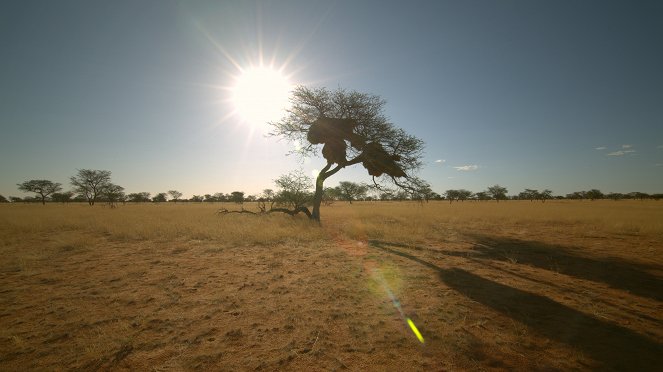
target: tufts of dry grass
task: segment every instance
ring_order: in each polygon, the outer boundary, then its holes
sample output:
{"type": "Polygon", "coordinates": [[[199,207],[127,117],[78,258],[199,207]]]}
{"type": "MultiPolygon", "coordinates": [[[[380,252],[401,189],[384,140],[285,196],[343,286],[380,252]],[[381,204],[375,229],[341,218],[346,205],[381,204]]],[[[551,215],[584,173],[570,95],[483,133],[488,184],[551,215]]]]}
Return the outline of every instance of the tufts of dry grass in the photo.
{"type": "Polygon", "coordinates": [[[550,201],[545,203],[507,202],[354,203],[339,203],[323,208],[322,228],[302,216],[270,215],[215,215],[216,210],[238,206],[201,204],[127,205],[113,209],[80,205],[0,205],[0,351],[0,370],[189,370],[335,370],[340,369],[363,370],[656,370],[661,366],[663,269],[663,203],[631,201],[550,201]],[[403,315],[415,321],[426,341],[421,345],[405,323],[403,315]]]}

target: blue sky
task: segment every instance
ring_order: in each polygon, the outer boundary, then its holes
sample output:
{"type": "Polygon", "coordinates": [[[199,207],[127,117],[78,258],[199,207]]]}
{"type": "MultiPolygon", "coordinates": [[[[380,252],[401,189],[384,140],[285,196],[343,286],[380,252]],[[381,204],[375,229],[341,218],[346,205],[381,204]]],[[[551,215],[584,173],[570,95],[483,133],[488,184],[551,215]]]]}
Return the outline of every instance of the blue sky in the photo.
{"type": "MultiPolygon", "coordinates": [[[[0,12],[0,195],[22,196],[15,184],[30,179],[48,179],[65,184],[79,168],[112,170],[113,180],[128,192],[180,190],[186,195],[242,190],[252,194],[271,186],[277,176],[302,166],[308,173],[323,166],[319,158],[303,162],[287,154],[291,144],[264,135],[265,127],[246,124],[232,112],[227,90],[241,69],[263,61],[284,69],[293,83],[353,89],[382,96],[387,100],[386,112],[392,122],[426,141],[425,165],[420,174],[439,192],[460,187],[477,192],[499,183],[515,194],[526,188],[551,189],[557,195],[596,187],[605,192],[663,192],[663,4],[652,1],[433,1],[427,2],[345,1],[27,1],[2,1],[0,12]]],[[[342,171],[327,181],[330,186],[342,180],[370,181],[361,166],[342,171]]]]}

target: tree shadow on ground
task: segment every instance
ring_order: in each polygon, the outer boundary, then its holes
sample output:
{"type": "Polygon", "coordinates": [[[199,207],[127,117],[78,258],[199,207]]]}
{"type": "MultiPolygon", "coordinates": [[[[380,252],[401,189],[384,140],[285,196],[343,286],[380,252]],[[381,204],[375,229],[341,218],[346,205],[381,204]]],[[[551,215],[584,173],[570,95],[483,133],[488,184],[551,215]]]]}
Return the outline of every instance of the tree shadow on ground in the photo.
{"type": "Polygon", "coordinates": [[[442,282],[467,297],[528,326],[545,337],[564,343],[581,350],[602,365],[603,369],[630,370],[661,370],[663,366],[663,346],[643,336],[628,329],[600,320],[540,295],[513,288],[484,278],[460,268],[444,269],[432,263],[407,253],[391,248],[396,245],[382,242],[372,241],[371,246],[386,252],[406,258],[430,268],[436,270],[442,282]]]}
{"type": "Polygon", "coordinates": [[[591,258],[579,256],[572,253],[569,247],[538,242],[498,237],[491,237],[480,235],[471,236],[476,243],[473,249],[477,254],[472,257],[503,261],[509,260],[585,280],[604,283],[613,288],[627,291],[637,295],[650,298],[659,301],[663,301],[663,280],[645,271],[646,268],[656,268],[651,266],[641,265],[614,258],[591,258]]]}
{"type": "Polygon", "coordinates": [[[613,288],[627,291],[638,296],[646,297],[659,301],[663,301],[663,280],[645,270],[663,270],[661,266],[638,264],[615,258],[591,258],[579,256],[573,253],[571,247],[549,244],[540,242],[480,235],[469,235],[473,240],[473,249],[469,252],[444,250],[386,242],[375,240],[370,243],[419,250],[426,250],[436,253],[452,256],[499,261],[510,261],[515,263],[527,265],[577,278],[606,284],[613,288]]]}

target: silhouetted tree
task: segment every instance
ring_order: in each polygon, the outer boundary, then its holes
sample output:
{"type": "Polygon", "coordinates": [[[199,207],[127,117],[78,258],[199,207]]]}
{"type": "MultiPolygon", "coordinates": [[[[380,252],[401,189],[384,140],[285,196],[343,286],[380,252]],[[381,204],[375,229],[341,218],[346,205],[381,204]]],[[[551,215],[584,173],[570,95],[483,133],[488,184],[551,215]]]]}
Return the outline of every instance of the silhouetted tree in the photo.
{"type": "Polygon", "coordinates": [[[93,206],[97,198],[105,187],[110,183],[111,171],[99,170],[80,169],[76,175],[70,178],[72,184],[77,192],[85,196],[90,206],[93,206]]]}
{"type": "Polygon", "coordinates": [[[451,190],[446,190],[444,194],[446,198],[447,199],[448,199],[451,204],[453,201],[458,199],[458,194],[459,196],[458,190],[450,189],[451,190]]]}
{"type": "Polygon", "coordinates": [[[538,198],[543,202],[544,202],[549,199],[551,199],[553,198],[552,191],[548,189],[546,189],[539,193],[537,193],[538,198]]]}
{"type": "Polygon", "coordinates": [[[176,190],[169,190],[168,193],[171,197],[173,202],[175,202],[176,203],[182,195],[182,193],[176,190]]]}
{"type": "Polygon", "coordinates": [[[0,203],[9,203],[9,200],[2,195],[0,195],[0,203]]]}
{"type": "Polygon", "coordinates": [[[163,193],[159,193],[151,199],[153,200],[152,201],[156,203],[165,202],[167,201],[167,194],[162,192],[163,193]]]}
{"type": "Polygon", "coordinates": [[[490,200],[490,197],[487,192],[483,191],[475,193],[475,195],[476,199],[480,201],[490,200]]]}
{"type": "Polygon", "coordinates": [[[10,196],[9,198],[12,203],[16,203],[24,201],[23,200],[22,198],[13,196],[10,196]]]}
{"type": "Polygon", "coordinates": [[[532,202],[538,199],[539,198],[539,194],[538,190],[534,189],[525,189],[523,192],[519,193],[518,198],[522,200],[529,200],[532,202]]]}
{"type": "Polygon", "coordinates": [[[604,195],[600,190],[596,189],[592,189],[590,190],[585,192],[586,197],[593,201],[593,200],[598,199],[603,199],[604,195]]]}
{"type": "Polygon", "coordinates": [[[204,200],[203,196],[197,195],[193,195],[190,200],[192,202],[202,202],[204,200]]]}
{"type": "Polygon", "coordinates": [[[578,192],[574,192],[566,195],[566,198],[569,199],[581,200],[586,198],[586,192],[584,191],[580,191],[578,192]]]}
{"type": "Polygon", "coordinates": [[[317,155],[321,144],[321,153],[327,163],[320,171],[316,179],[311,218],[320,222],[320,207],[324,190],[324,181],[342,169],[357,164],[362,164],[371,176],[376,187],[383,187],[388,183],[402,189],[413,190],[425,183],[414,176],[413,172],[420,168],[423,148],[423,141],[394,126],[383,113],[385,101],[378,96],[340,89],[333,91],[323,88],[310,88],[299,86],[293,92],[291,101],[292,105],[285,117],[278,122],[270,123],[274,129],[271,134],[304,144],[297,152],[303,156],[317,155]]]}
{"type": "Polygon", "coordinates": [[[631,192],[633,193],[629,193],[629,196],[634,199],[638,199],[643,200],[647,198],[649,198],[649,194],[641,192],[631,192]]]}
{"type": "Polygon", "coordinates": [[[458,200],[463,201],[467,200],[471,198],[473,194],[471,191],[464,189],[459,189],[461,190],[457,190],[457,196],[458,200]]]}
{"type": "Polygon", "coordinates": [[[133,202],[148,202],[151,200],[151,196],[149,192],[140,192],[138,193],[131,193],[127,195],[128,201],[133,202]]]}
{"type": "Polygon", "coordinates": [[[506,188],[496,184],[488,188],[486,191],[491,197],[492,198],[499,202],[499,200],[506,200],[507,198],[507,190],[506,188]]]}
{"type": "Polygon", "coordinates": [[[26,181],[17,185],[19,190],[26,192],[33,192],[39,195],[40,198],[43,205],[45,205],[46,197],[62,189],[60,183],[55,183],[51,181],[47,180],[29,180],[31,181],[26,181]]]}
{"type": "Polygon", "coordinates": [[[239,204],[242,204],[244,201],[244,192],[238,191],[233,191],[230,195],[229,201],[232,202],[239,204]]]}
{"type": "Polygon", "coordinates": [[[54,193],[51,195],[51,199],[55,202],[67,203],[71,201],[74,195],[74,192],[70,191],[66,191],[68,192],[58,193],[54,193]]]}

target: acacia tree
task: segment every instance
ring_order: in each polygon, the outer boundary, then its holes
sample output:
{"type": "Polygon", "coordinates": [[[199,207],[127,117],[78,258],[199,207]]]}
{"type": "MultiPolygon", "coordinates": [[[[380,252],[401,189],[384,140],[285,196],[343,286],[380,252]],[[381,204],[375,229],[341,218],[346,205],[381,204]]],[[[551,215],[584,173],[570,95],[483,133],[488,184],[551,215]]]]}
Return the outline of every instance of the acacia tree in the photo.
{"type": "Polygon", "coordinates": [[[168,193],[171,197],[173,201],[174,202],[176,203],[183,194],[180,192],[176,190],[169,190],[168,193]]]}
{"type": "Polygon", "coordinates": [[[498,200],[506,200],[507,198],[507,188],[501,186],[496,184],[497,185],[489,186],[486,192],[494,199],[498,202],[500,201],[498,200]]]}
{"type": "Polygon", "coordinates": [[[70,178],[71,183],[74,187],[76,192],[84,196],[87,200],[89,205],[93,206],[95,202],[102,192],[110,183],[111,171],[101,170],[80,169],[76,175],[70,178]]]}
{"type": "Polygon", "coordinates": [[[45,205],[45,200],[48,196],[61,190],[61,184],[56,182],[57,183],[47,180],[30,180],[16,185],[20,191],[29,192],[33,192],[39,195],[41,199],[42,204],[45,205]]]}
{"type": "Polygon", "coordinates": [[[281,176],[273,181],[279,188],[275,196],[277,203],[293,208],[293,210],[303,209],[307,204],[311,202],[312,196],[310,190],[312,187],[312,183],[310,177],[305,174],[302,170],[297,170],[281,176]]]}
{"type": "Polygon", "coordinates": [[[353,200],[357,200],[365,198],[369,188],[367,185],[361,184],[356,183],[348,181],[341,181],[337,187],[339,197],[343,200],[348,201],[351,205],[353,200]]]}
{"type": "Polygon", "coordinates": [[[63,193],[56,192],[51,195],[51,199],[55,202],[67,203],[71,201],[74,196],[74,192],[70,191],[66,191],[68,192],[61,192],[63,193]]]}
{"type": "Polygon", "coordinates": [[[291,98],[291,107],[280,121],[270,123],[273,129],[271,135],[284,138],[303,145],[296,152],[305,157],[317,155],[321,145],[321,154],[327,163],[320,171],[316,179],[311,218],[320,223],[320,207],[323,197],[325,180],[347,167],[361,163],[372,177],[375,188],[384,188],[391,186],[412,191],[428,185],[413,174],[422,166],[423,141],[394,126],[383,113],[386,102],[380,96],[341,89],[331,91],[325,88],[310,88],[299,85],[293,92],[291,98]]]}
{"type": "Polygon", "coordinates": [[[167,202],[167,194],[162,192],[163,193],[159,193],[153,197],[152,196],[152,201],[155,203],[167,202]]]}
{"type": "Polygon", "coordinates": [[[241,191],[232,191],[228,200],[228,201],[233,202],[237,204],[243,204],[243,203],[245,200],[245,193],[241,191]]]}
{"type": "Polygon", "coordinates": [[[110,183],[106,185],[102,191],[101,195],[105,200],[111,208],[115,208],[117,201],[126,202],[126,196],[124,192],[124,188],[118,185],[110,183]]]}

